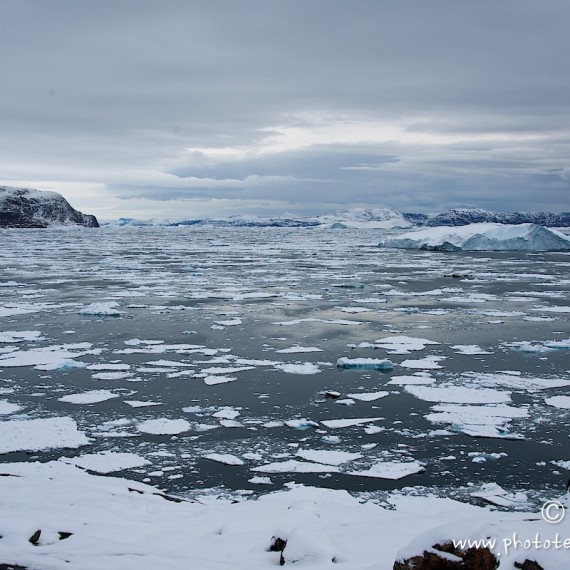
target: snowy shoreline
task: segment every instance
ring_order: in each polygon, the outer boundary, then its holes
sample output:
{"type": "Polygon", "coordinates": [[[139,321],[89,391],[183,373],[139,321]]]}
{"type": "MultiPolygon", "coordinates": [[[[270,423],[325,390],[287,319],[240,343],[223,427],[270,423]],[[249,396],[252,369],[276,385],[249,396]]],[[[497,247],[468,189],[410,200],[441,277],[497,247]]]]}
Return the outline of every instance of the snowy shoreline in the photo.
{"type": "MultiPolygon", "coordinates": [[[[493,539],[497,542],[492,550],[501,562],[501,568],[509,569],[528,558],[534,560],[547,570],[561,570],[567,567],[568,548],[527,549],[524,542],[540,536],[542,541],[553,540],[556,532],[562,539],[570,537],[570,519],[555,525],[548,524],[539,513],[504,513],[443,498],[405,496],[395,493],[385,505],[359,502],[346,491],[307,487],[290,483],[287,489],[239,502],[210,498],[201,503],[182,501],[166,496],[153,487],[120,478],[93,475],[75,466],[60,462],[4,464],[0,466],[0,502],[4,508],[0,524],[0,562],[40,570],[80,569],[85,570],[179,570],[193,568],[204,570],[270,568],[278,566],[282,554],[285,563],[305,568],[320,569],[336,564],[355,570],[392,568],[394,561],[419,554],[436,544],[452,540],[493,539]],[[269,551],[276,538],[286,541],[284,552],[269,551]],[[508,544],[515,534],[522,546],[508,544]]],[[[570,504],[567,494],[563,502],[570,504]]]]}

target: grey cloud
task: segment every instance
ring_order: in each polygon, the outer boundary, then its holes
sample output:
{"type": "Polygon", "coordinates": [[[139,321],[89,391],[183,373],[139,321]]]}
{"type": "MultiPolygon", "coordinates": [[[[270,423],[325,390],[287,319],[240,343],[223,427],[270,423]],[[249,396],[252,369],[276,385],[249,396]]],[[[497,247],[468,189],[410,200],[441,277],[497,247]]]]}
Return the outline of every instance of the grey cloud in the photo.
{"type": "Polygon", "coordinates": [[[397,209],[422,210],[462,205],[516,209],[524,202],[525,209],[566,209],[570,140],[570,45],[567,28],[570,6],[566,0],[505,0],[501,2],[411,1],[277,0],[211,1],[103,0],[99,2],[21,0],[0,5],[0,70],[2,74],[0,162],[0,179],[67,180],[100,182],[121,198],[141,196],[158,201],[226,197],[246,200],[267,198],[301,210],[309,203],[346,205],[388,205],[397,209]],[[272,129],[311,126],[306,113],[378,123],[404,122],[403,132],[420,136],[449,136],[458,140],[434,143],[364,140],[357,143],[299,144],[298,148],[263,153],[272,129]],[[243,155],[230,159],[205,157],[204,148],[245,148],[243,155]],[[156,182],[145,184],[145,172],[155,172],[156,182]],[[167,175],[192,180],[171,185],[167,175]]]}

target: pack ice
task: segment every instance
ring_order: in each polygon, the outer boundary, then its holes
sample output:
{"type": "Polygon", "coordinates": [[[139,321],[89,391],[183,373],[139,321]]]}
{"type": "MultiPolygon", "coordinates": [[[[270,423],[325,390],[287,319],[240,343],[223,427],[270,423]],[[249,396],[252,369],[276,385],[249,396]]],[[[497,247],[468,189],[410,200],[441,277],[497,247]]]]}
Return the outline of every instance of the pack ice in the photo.
{"type": "Polygon", "coordinates": [[[505,225],[494,223],[479,223],[455,227],[444,226],[409,232],[384,240],[378,245],[385,247],[407,249],[418,249],[436,251],[570,251],[570,238],[558,231],[534,224],[505,225]]]}

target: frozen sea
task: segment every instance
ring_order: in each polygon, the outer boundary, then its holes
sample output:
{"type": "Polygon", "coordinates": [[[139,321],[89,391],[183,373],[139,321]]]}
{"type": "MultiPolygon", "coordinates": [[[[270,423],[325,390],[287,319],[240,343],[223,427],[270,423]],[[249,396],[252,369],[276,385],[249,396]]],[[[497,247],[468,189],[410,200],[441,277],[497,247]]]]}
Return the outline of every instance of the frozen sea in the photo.
{"type": "Polygon", "coordinates": [[[178,496],[256,494],[278,489],[288,482],[343,489],[372,498],[400,488],[406,494],[433,494],[471,501],[488,501],[505,508],[529,508],[565,490],[570,464],[570,254],[430,252],[378,248],[383,233],[379,230],[203,227],[99,229],[0,230],[0,462],[64,460],[99,473],[111,473],[150,483],[178,496]]]}

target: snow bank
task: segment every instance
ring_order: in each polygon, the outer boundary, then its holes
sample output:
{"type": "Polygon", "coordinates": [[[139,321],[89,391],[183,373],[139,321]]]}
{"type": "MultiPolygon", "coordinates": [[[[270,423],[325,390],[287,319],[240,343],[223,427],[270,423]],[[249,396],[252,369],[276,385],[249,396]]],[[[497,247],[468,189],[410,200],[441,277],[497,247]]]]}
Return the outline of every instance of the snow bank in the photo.
{"type": "Polygon", "coordinates": [[[501,552],[501,567],[512,568],[515,560],[534,559],[546,569],[566,568],[568,551],[564,549],[505,550],[503,542],[517,532],[519,538],[533,538],[538,532],[542,539],[551,539],[556,531],[563,537],[570,536],[570,521],[568,517],[554,528],[534,513],[504,513],[447,499],[394,495],[389,500],[393,510],[370,503],[362,504],[345,491],[313,488],[290,484],[288,490],[266,494],[259,499],[239,502],[209,501],[207,505],[188,501],[174,502],[153,487],[119,478],[96,476],[62,462],[45,463],[13,463],[0,465],[0,502],[4,511],[0,523],[0,556],[2,561],[31,568],[99,570],[186,570],[193,567],[202,570],[276,568],[282,553],[269,551],[276,537],[286,541],[282,554],[286,565],[317,570],[338,564],[352,570],[392,568],[396,559],[420,553],[442,540],[495,537],[497,541],[495,552],[501,552]],[[41,531],[35,546],[28,538],[41,531]]]}
{"type": "Polygon", "coordinates": [[[408,232],[401,235],[383,240],[379,245],[383,247],[445,251],[570,251],[570,238],[558,231],[534,224],[507,225],[492,223],[481,223],[457,227],[441,226],[413,232],[408,232]]]}

